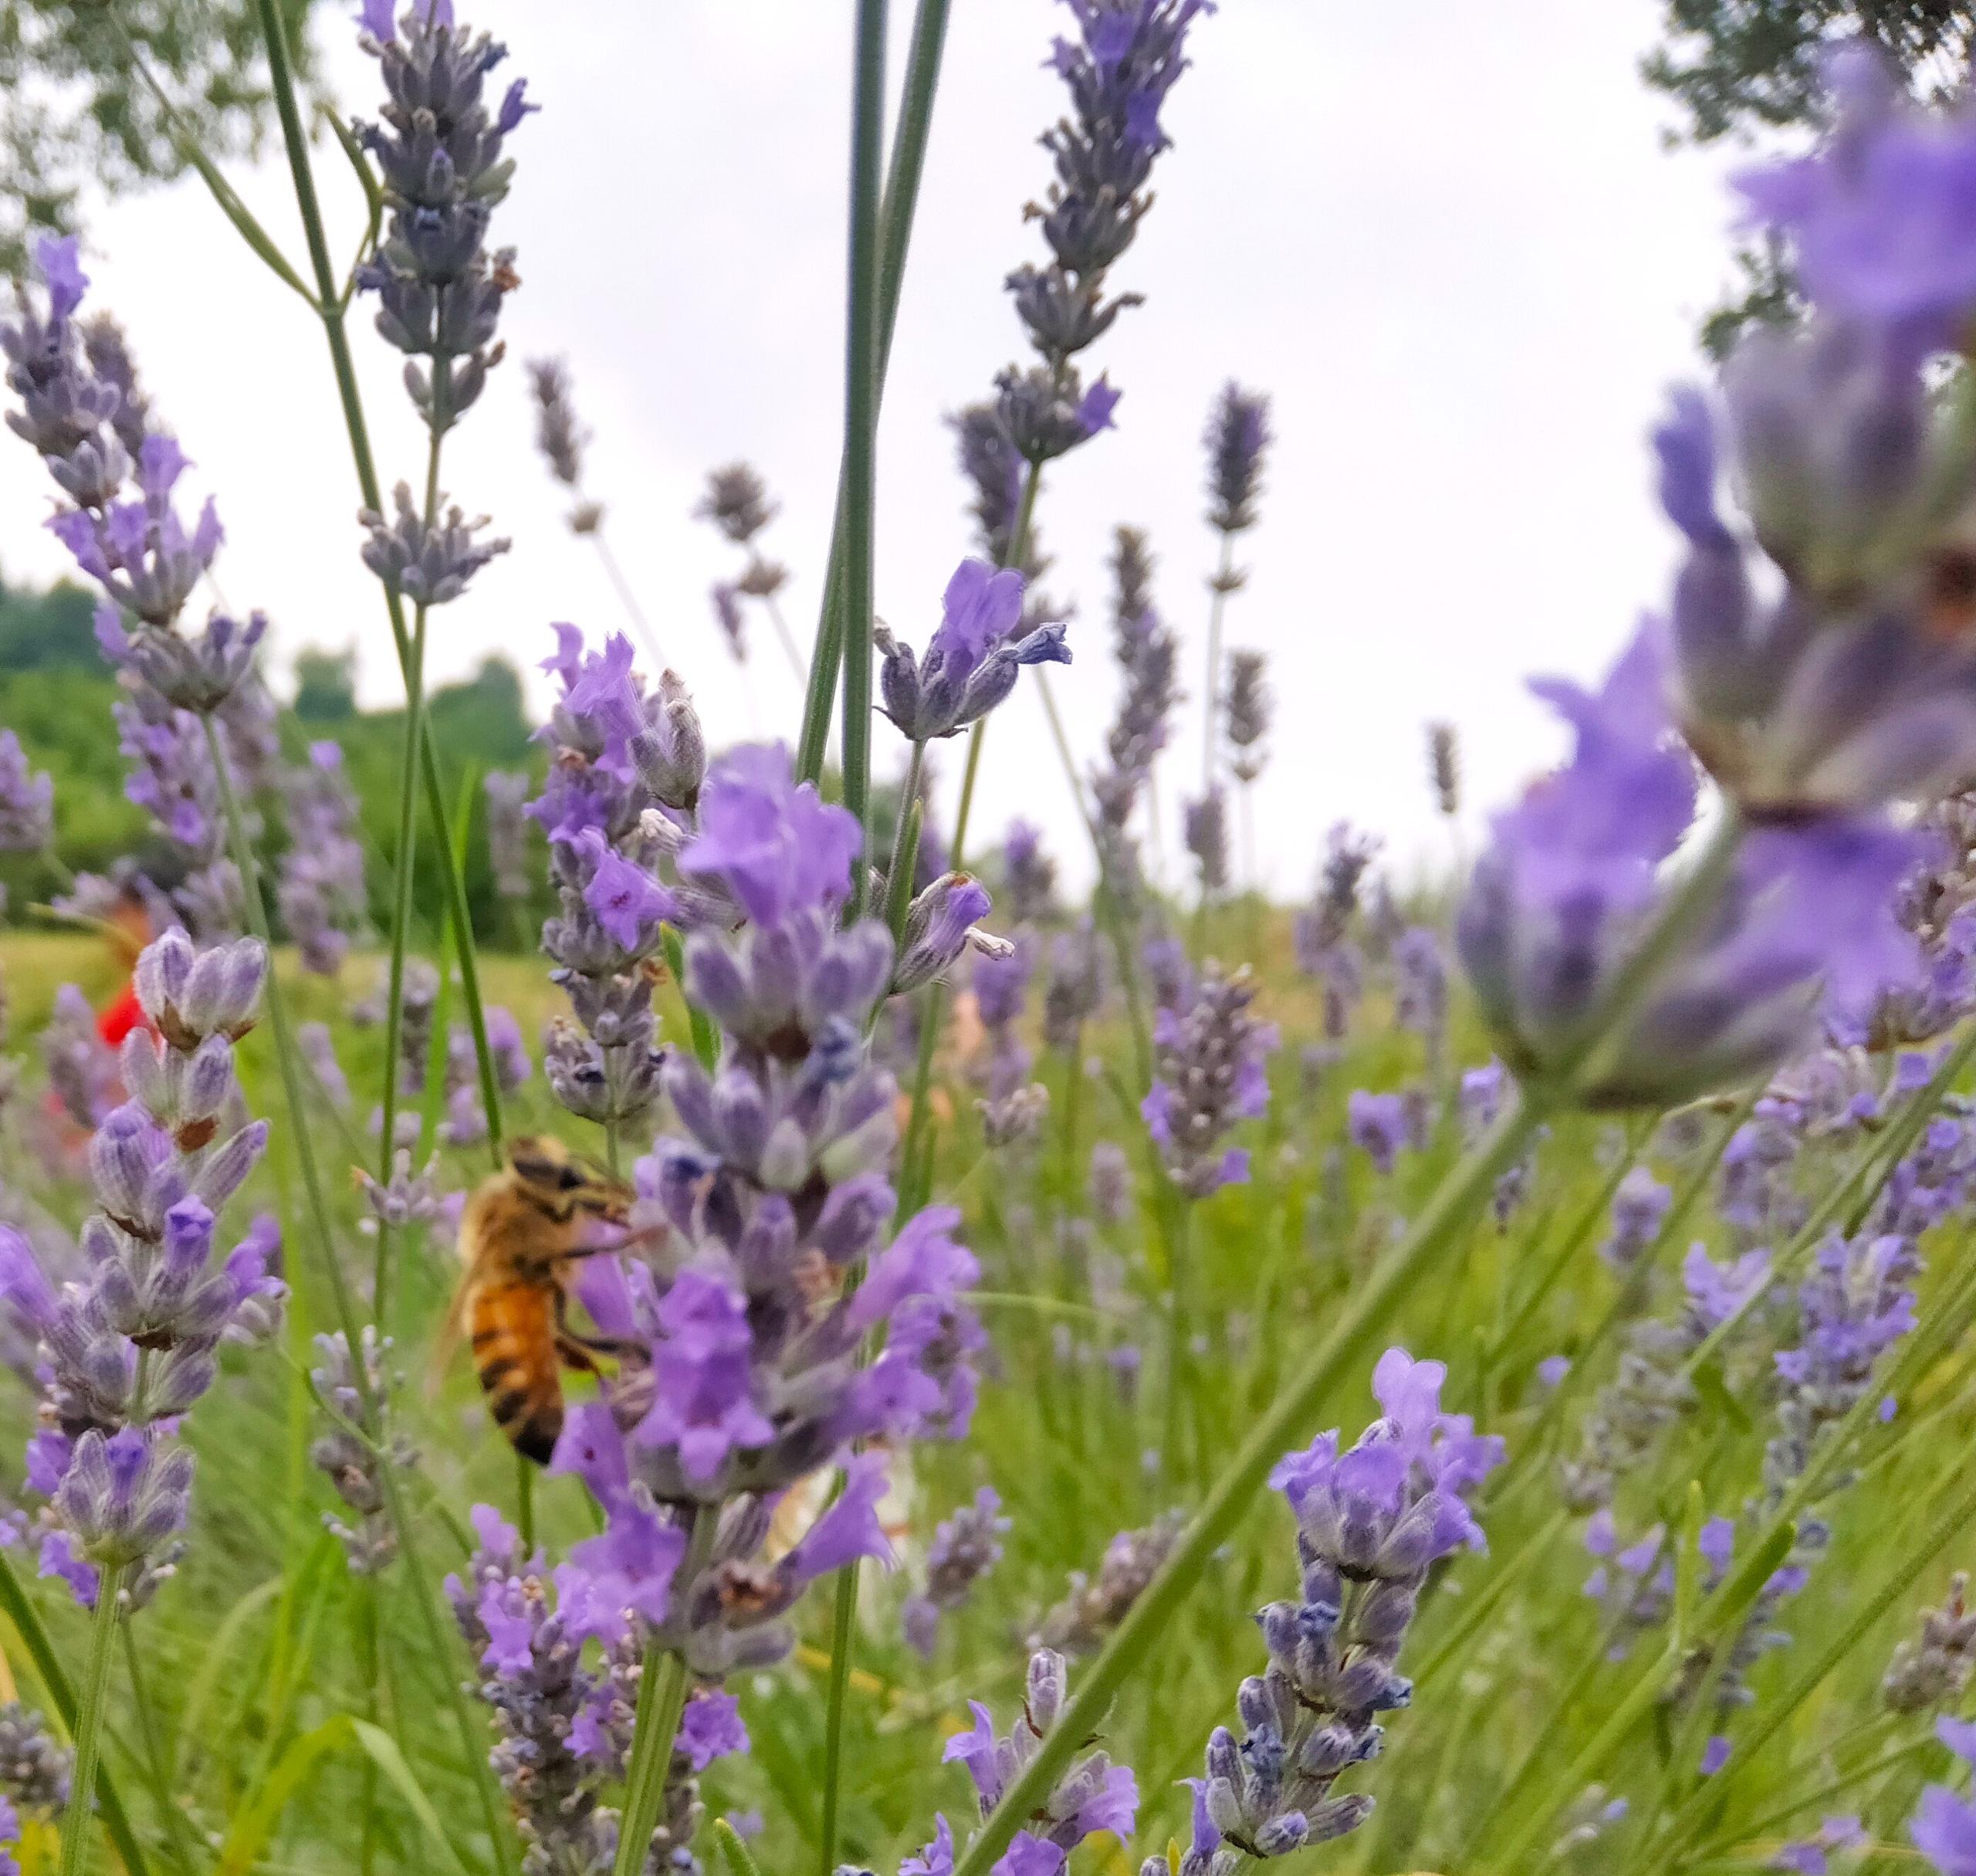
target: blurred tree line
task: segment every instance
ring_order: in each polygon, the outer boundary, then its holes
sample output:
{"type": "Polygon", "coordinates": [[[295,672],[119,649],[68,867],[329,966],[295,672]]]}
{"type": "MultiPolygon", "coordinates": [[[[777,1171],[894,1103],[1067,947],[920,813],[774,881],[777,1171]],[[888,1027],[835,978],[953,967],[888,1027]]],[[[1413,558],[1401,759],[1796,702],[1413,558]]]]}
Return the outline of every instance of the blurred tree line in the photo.
{"type": "MultiPolygon", "coordinates": [[[[147,838],[147,818],[124,797],[126,770],[111,713],[118,688],[95,646],[92,596],[65,582],[45,591],[0,583],[0,725],[15,731],[32,767],[48,771],[55,782],[56,835],[52,861],[8,860],[0,870],[12,916],[61,891],[67,873],[102,871],[147,838]]],[[[477,934],[502,945],[538,924],[549,909],[545,867],[540,903],[516,909],[498,900],[488,862],[482,778],[494,768],[542,772],[545,758],[526,713],[521,679],[513,664],[499,655],[489,657],[469,679],[435,686],[428,699],[432,727],[445,768],[466,810],[465,879],[477,934]]],[[[330,739],[343,748],[345,770],[359,803],[374,921],[381,931],[388,920],[404,712],[358,707],[355,653],[307,648],[295,657],[293,699],[282,713],[281,737],[289,760],[300,762],[310,742],[330,739]]],[[[435,869],[418,869],[417,908],[429,932],[437,930],[442,906],[435,869]]],[[[277,861],[286,841],[279,799],[259,804],[267,832],[263,857],[277,861]]]]}
{"type": "MultiPolygon", "coordinates": [[[[1976,4],[1971,0],[1666,0],[1664,37],[1641,61],[1643,77],[1677,104],[1685,120],[1667,132],[1670,142],[1709,144],[1727,140],[1751,146],[1806,140],[1792,134],[1824,128],[1820,65],[1826,48],[1843,41],[1863,41],[1876,46],[1917,99],[1939,106],[1967,93],[1976,44],[1976,4]]],[[[1733,256],[1738,279],[1729,297],[1704,320],[1700,337],[1709,353],[1720,359],[1751,324],[1788,324],[1796,316],[1798,302],[1789,254],[1773,239],[1744,242],[1733,256]]]]}

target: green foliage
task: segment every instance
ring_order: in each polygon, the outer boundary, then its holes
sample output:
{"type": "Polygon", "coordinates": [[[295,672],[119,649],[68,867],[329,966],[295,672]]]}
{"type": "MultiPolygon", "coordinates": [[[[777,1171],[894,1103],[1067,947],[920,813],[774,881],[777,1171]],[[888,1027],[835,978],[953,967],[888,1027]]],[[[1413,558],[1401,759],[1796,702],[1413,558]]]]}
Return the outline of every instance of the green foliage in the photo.
{"type": "Polygon", "coordinates": [[[1841,40],[1863,39],[1880,47],[1920,96],[1939,102],[1961,87],[1976,44],[1976,8],[1963,0],[1667,0],[1665,41],[1643,59],[1642,73],[1649,84],[1678,100],[1687,115],[1684,137],[1700,144],[1771,130],[1817,127],[1820,123],[1819,49],[1841,40]]]}
{"type": "Polygon", "coordinates": [[[335,653],[318,647],[305,647],[296,654],[293,665],[296,691],[293,707],[296,718],[310,724],[342,722],[357,715],[356,691],[357,656],[354,646],[335,653]]]}
{"type": "MultiPolygon", "coordinates": [[[[171,101],[184,137],[215,159],[256,147],[273,113],[252,9],[218,0],[0,0],[0,86],[8,101],[0,119],[0,273],[19,277],[31,229],[73,227],[85,184],[113,195],[178,176],[186,166],[171,121],[140,69],[140,61],[171,101]]],[[[306,69],[312,62],[306,26],[310,0],[282,0],[291,44],[306,69]]]]}
{"type": "Polygon", "coordinates": [[[103,662],[93,636],[93,621],[95,601],[92,595],[65,580],[45,591],[9,588],[0,581],[0,673],[62,669],[100,673],[103,662]]]}
{"type": "MultiPolygon", "coordinates": [[[[16,732],[32,766],[49,771],[55,783],[56,843],[51,857],[0,857],[0,882],[13,916],[63,890],[72,873],[103,871],[116,859],[141,847],[150,824],[124,795],[126,770],[110,713],[118,692],[90,636],[86,596],[60,586],[49,592],[0,598],[0,723],[16,732]],[[80,602],[80,638],[71,639],[46,623],[73,614],[80,602]],[[76,643],[87,653],[87,665],[70,662],[76,643]]],[[[301,761],[310,741],[330,739],[343,748],[346,772],[358,797],[374,923],[381,930],[388,923],[392,882],[386,857],[394,845],[403,711],[360,712],[355,707],[355,654],[308,650],[298,655],[296,706],[282,727],[289,759],[301,761]]],[[[470,768],[479,777],[492,768],[541,767],[518,672],[504,657],[495,655],[466,681],[435,688],[428,704],[443,768],[455,787],[470,768]]],[[[540,902],[519,911],[498,899],[489,869],[477,780],[467,857],[467,888],[476,935],[499,945],[524,944],[548,909],[546,882],[540,902]]],[[[444,894],[436,870],[419,864],[414,899],[426,948],[437,942],[444,894]]],[[[264,854],[277,860],[286,841],[278,800],[258,804],[268,831],[264,854]]]]}
{"type": "MultiPolygon", "coordinates": [[[[1961,0],[1666,0],[1665,39],[1641,60],[1644,80],[1680,104],[1686,123],[1669,138],[1705,144],[1727,138],[1758,142],[1775,133],[1819,130],[1824,125],[1819,69],[1822,48],[1841,41],[1864,39],[1877,46],[1919,97],[1939,103],[1961,89],[1976,47],[1976,5],[1961,0]]],[[[1700,335],[1705,350],[1719,361],[1751,326],[1790,324],[1799,307],[1788,256],[1775,240],[1744,245],[1734,255],[1740,290],[1706,317],[1700,335]]]]}

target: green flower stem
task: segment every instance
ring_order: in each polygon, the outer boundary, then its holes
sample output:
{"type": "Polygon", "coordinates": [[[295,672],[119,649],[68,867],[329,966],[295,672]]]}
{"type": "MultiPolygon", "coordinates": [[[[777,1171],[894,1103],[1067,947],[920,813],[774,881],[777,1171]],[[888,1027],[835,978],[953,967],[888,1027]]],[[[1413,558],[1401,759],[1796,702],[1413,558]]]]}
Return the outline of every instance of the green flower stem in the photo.
{"type": "MultiPolygon", "coordinates": [[[[266,997],[294,1150],[320,1265],[330,1285],[339,1326],[345,1338],[367,1438],[384,1427],[383,1409],[362,1358],[361,1325],[350,1284],[339,1257],[301,1078],[299,1055],[275,961],[261,879],[245,816],[212,717],[201,717],[241,885],[249,930],[269,950],[266,997]]],[[[458,1646],[439,1617],[435,1590],[425,1566],[394,1463],[387,1453],[378,1473],[386,1504],[432,1661],[444,1664],[458,1646]]],[[[477,1785],[498,1868],[506,1874],[513,1868],[513,1850],[480,1735],[461,1683],[448,1675],[452,1708],[469,1776],[477,1785]]]]}
{"type": "Polygon", "coordinates": [[[922,816],[919,797],[925,751],[924,741],[914,741],[910,747],[908,769],[901,793],[893,842],[888,865],[885,918],[896,950],[902,940],[912,899],[922,816]]]}
{"type": "Polygon", "coordinates": [[[1544,1476],[1533,1465],[1544,1451],[1548,1432],[1587,1383],[1597,1353],[1642,1305],[1644,1279],[1667,1249],[1683,1235],[1687,1219],[1705,1190],[1734,1135],[1749,1117],[1767,1084],[1759,1080],[1737,1101],[1676,1194],[1660,1228],[1582,1347],[1573,1355],[1570,1370],[1549,1395],[1529,1430],[1517,1443],[1518,1450],[1486,1491],[1485,1505],[1493,1507],[1507,1502],[1524,1481],[1544,1476]]]}
{"type": "MultiPolygon", "coordinates": [[[[344,309],[330,257],[306,135],[298,109],[286,32],[275,0],[254,0],[269,59],[270,80],[318,293],[313,306],[324,330],[360,492],[365,507],[381,513],[384,507],[348,341],[344,309]]],[[[437,842],[442,884],[450,906],[456,957],[474,1045],[492,1160],[499,1164],[502,1133],[499,1085],[487,1031],[469,908],[462,872],[442,832],[437,842]]],[[[419,764],[429,823],[437,831],[448,827],[447,798],[431,739],[421,720],[419,764]]],[[[387,585],[384,590],[395,648],[408,700],[412,695],[413,647],[400,597],[387,585]]],[[[425,716],[422,696],[413,716],[425,716]]]]}
{"type": "Polygon", "coordinates": [[[188,1820],[182,1807],[175,1801],[155,1708],[148,1695],[134,1627],[127,1620],[120,1624],[128,1677],[154,1799],[174,1861],[184,1876],[192,1876],[196,1866],[188,1820]]]}
{"type": "Polygon", "coordinates": [[[1220,1473],[1162,1567],[1100,1651],[1032,1759],[1005,1790],[957,1864],[954,1876],[985,1876],[1017,1832],[1047,1797],[1070,1759],[1095,1732],[1113,1695],[1132,1672],[1154,1658],[1153,1645],[1220,1546],[1230,1534],[1278,1458],[1311,1421],[1342,1377],[1359,1365],[1400,1304],[1460,1244],[1501,1174],[1515,1163],[1562,1093],[1628,1026],[1651,989],[1653,980],[1707,912],[1731,872],[1742,831],[1738,818],[1725,811],[1695,863],[1673,888],[1637,951],[1622,967],[1551,1083],[1522,1089],[1485,1134],[1444,1176],[1406,1238],[1384,1258],[1304,1366],[1293,1376],[1220,1473]]]}
{"type": "MultiPolygon", "coordinates": [[[[72,1739],[75,1737],[80,1712],[75,1691],[35,1605],[22,1586],[6,1552],[0,1549],[0,1607],[23,1642],[54,1708],[72,1739]]],[[[99,1761],[96,1777],[96,1801],[105,1830],[127,1876],[148,1876],[148,1865],[107,1766],[99,1761]]]]}
{"type": "Polygon", "coordinates": [[[1203,787],[1204,797],[1213,789],[1217,771],[1216,749],[1221,701],[1221,653],[1224,611],[1233,574],[1233,535],[1225,530],[1221,533],[1218,570],[1210,584],[1212,595],[1206,636],[1206,665],[1203,696],[1203,787]]]}
{"type": "Polygon", "coordinates": [[[1170,1488],[1176,1486],[1181,1474],[1184,1412],[1192,1382],[1190,1352],[1188,1345],[1188,1321],[1193,1306],[1193,1199],[1171,1187],[1170,1180],[1157,1207],[1165,1221],[1168,1266],[1168,1324],[1160,1469],[1170,1488]]]}
{"type": "Polygon", "coordinates": [[[668,665],[655,635],[627,578],[607,541],[601,523],[588,533],[597,555],[622,606],[657,669],[662,671],[668,665]]]}
{"type": "MultiPolygon", "coordinates": [[[[397,1123],[404,1019],[404,985],[411,919],[417,851],[419,757],[424,743],[424,679],[428,608],[422,603],[414,608],[411,658],[405,676],[406,699],[404,737],[400,760],[400,785],[388,977],[377,1179],[387,1185],[392,1176],[397,1145],[397,1123]]],[[[450,362],[443,357],[436,359],[433,382],[434,413],[428,441],[425,517],[429,528],[436,517],[440,457],[446,426],[444,415],[449,392],[450,362]]],[[[387,1222],[380,1218],[375,1241],[372,1308],[381,1334],[385,1333],[392,1231],[387,1222]]],[[[432,829],[435,845],[448,848],[448,821],[440,821],[432,829]]],[[[444,1023],[436,1024],[435,1043],[444,1047],[444,1023]]]]}
{"type": "Polygon", "coordinates": [[[687,997],[685,982],[685,967],[683,940],[677,929],[668,924],[662,928],[662,948],[667,966],[686,1009],[693,1049],[702,1066],[711,1074],[718,1062],[720,1039],[712,1023],[705,1013],[687,997]]]}
{"type": "Polygon", "coordinates": [[[825,1748],[819,1843],[819,1876],[831,1876],[835,1868],[840,1819],[844,1724],[849,1678],[856,1637],[855,1620],[858,1583],[858,1559],[854,1559],[839,1572],[833,1609],[830,1668],[827,1689],[825,1748]]]}
{"type": "MultiPolygon", "coordinates": [[[[871,848],[870,769],[877,420],[878,222],[883,134],[885,0],[858,0],[848,233],[844,461],[846,521],[844,538],[842,700],[840,731],[844,804],[864,829],[865,855],[871,848]]],[[[868,863],[862,858],[854,869],[845,919],[853,921],[862,915],[868,888],[868,863]]]]}
{"type": "MultiPolygon", "coordinates": [[[[937,1039],[946,1013],[945,985],[937,979],[926,990],[922,1004],[919,1048],[901,1161],[902,1210],[908,1215],[925,1202],[925,1192],[930,1189],[932,1148],[923,1139],[929,1116],[932,1070],[937,1039]]],[[[987,721],[984,717],[972,725],[949,858],[950,869],[962,871],[987,721]]],[[[1040,485],[1040,465],[1030,465],[1002,565],[1004,569],[1020,564],[1025,552],[1040,485]]]]}
{"type": "Polygon", "coordinates": [[[93,1834],[90,1827],[90,1798],[95,1788],[100,1758],[103,1721],[119,1613],[118,1600],[126,1566],[104,1565],[100,1570],[81,1700],[73,1735],[75,1755],[69,1802],[63,1819],[59,1876],[80,1876],[88,1867],[93,1834]]]}
{"type": "MultiPolygon", "coordinates": [[[[951,0],[919,0],[915,17],[880,218],[875,395],[881,401],[945,42],[951,0]]],[[[848,462],[841,461],[834,524],[819,621],[810,663],[797,755],[798,778],[814,782],[821,778],[842,649],[844,545],[848,537],[848,462]]]]}
{"type": "MultiPolygon", "coordinates": [[[[880,310],[881,251],[881,166],[883,147],[886,0],[858,0],[848,224],[845,418],[836,565],[841,568],[841,604],[833,608],[841,642],[841,713],[840,730],[844,805],[859,821],[864,836],[845,912],[847,923],[862,916],[869,890],[871,825],[869,800],[877,421],[889,323],[880,310]]],[[[839,1579],[830,1690],[821,1836],[823,1876],[834,1868],[841,1769],[843,1707],[848,1676],[858,1570],[854,1559],[839,1579]]],[[[923,744],[914,743],[906,792],[901,799],[888,886],[888,913],[896,906],[895,936],[902,930],[909,898],[913,853],[905,845],[915,818],[923,744]]]]}
{"type": "MultiPolygon", "coordinates": [[[[688,1674],[684,1658],[648,1641],[644,1653],[632,1741],[629,1749],[624,1804],[613,1876],[638,1876],[642,1871],[661,1807],[674,1746],[688,1694],[688,1674]]],[[[694,1506],[687,1513],[685,1556],[674,1580],[681,1592],[689,1589],[704,1567],[711,1553],[719,1517],[719,1505],[694,1506]]]]}

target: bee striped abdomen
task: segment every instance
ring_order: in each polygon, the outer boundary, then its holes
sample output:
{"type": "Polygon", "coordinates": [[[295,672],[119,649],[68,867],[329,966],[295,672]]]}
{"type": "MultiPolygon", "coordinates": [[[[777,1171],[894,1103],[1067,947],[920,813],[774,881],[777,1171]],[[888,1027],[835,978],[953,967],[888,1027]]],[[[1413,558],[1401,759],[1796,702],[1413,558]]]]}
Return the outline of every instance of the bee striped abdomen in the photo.
{"type": "Polygon", "coordinates": [[[496,1424],[520,1454],[540,1464],[548,1464],[563,1425],[563,1404],[556,1342],[552,1292],[538,1285],[514,1282],[477,1288],[468,1312],[474,1365],[496,1424]]]}

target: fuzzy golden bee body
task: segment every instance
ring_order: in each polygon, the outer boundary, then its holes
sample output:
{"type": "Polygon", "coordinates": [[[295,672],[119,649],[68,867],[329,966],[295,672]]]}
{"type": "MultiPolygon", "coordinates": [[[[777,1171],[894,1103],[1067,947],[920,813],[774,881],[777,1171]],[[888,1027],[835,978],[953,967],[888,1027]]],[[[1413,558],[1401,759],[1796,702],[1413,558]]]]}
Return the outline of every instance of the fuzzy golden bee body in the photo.
{"type": "Polygon", "coordinates": [[[623,1221],[633,1196],[629,1188],[550,1136],[523,1136],[509,1143],[505,1169],[482,1182],[466,1204],[458,1241],[465,1268],[453,1307],[453,1322],[469,1341],[474,1365],[495,1422],[522,1455],[546,1465],[552,1454],[564,1419],[562,1370],[566,1366],[595,1372],[594,1354],[620,1353],[609,1341],[577,1333],[567,1322],[567,1296],[577,1261],[597,1248],[587,1241],[594,1220],[623,1221]]]}

